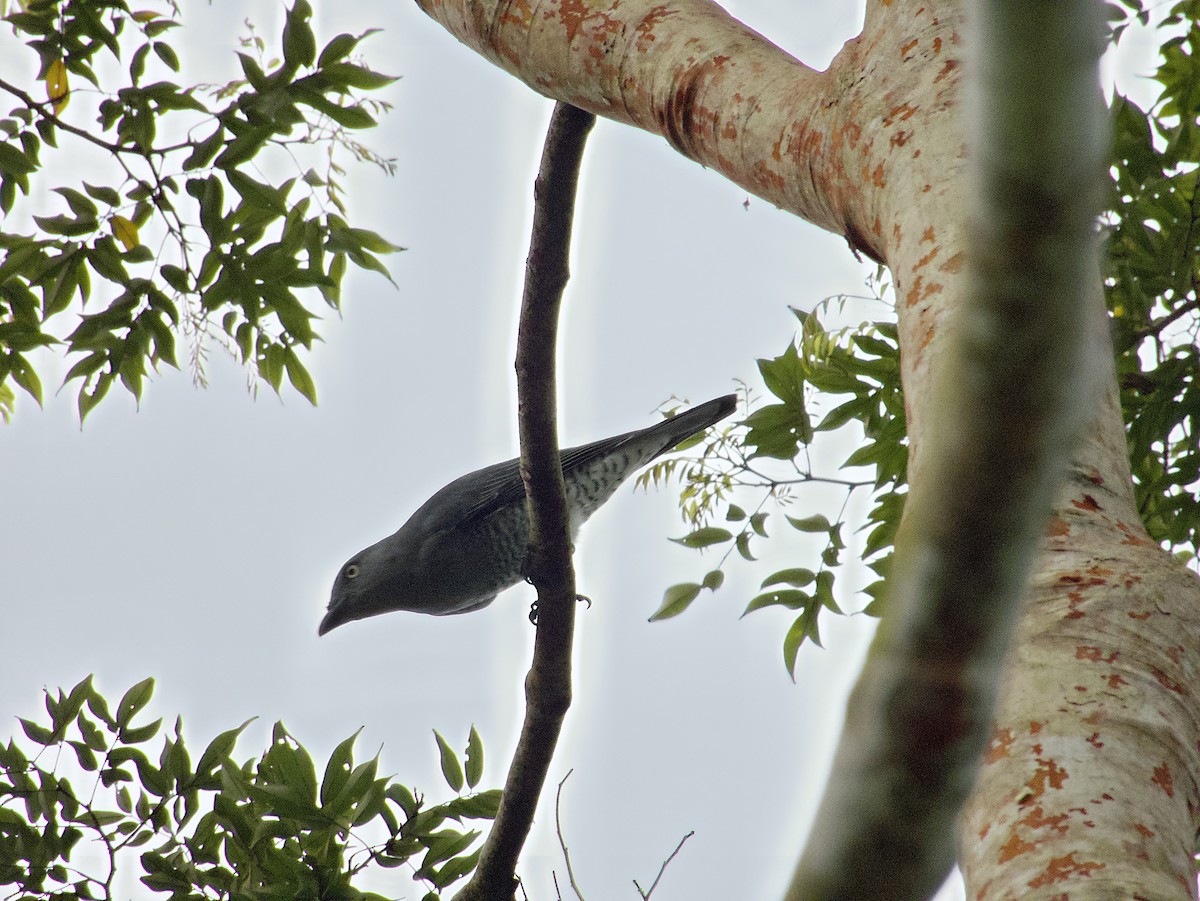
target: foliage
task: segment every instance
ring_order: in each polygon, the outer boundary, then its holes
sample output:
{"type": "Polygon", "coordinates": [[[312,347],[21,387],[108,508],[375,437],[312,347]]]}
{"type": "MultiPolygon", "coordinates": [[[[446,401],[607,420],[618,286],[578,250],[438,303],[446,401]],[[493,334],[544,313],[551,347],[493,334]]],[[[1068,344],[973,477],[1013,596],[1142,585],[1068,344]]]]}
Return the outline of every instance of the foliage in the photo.
{"type": "MultiPolygon", "coordinates": [[[[793,530],[822,537],[824,544],[816,567],[789,567],[768,575],[759,586],[765,590],[747,603],[743,614],[773,606],[798,611],[784,637],[784,663],[793,675],[798,650],[806,639],[820,644],[819,615],[822,609],[841,613],[834,596],[835,574],[842,564],[844,514],[850,494],[859,489],[870,489],[873,498],[862,557],[880,578],[864,590],[873,599],[866,609],[875,614],[905,498],[907,455],[896,326],[890,322],[867,322],[829,332],[820,322],[831,306],[831,298],[809,313],[794,311],[800,323],[800,333],[778,357],[757,361],[764,384],[774,402],[754,408],[740,423],[707,442],[700,458],[666,458],[639,476],[640,485],[676,477],[683,483],[682,500],[685,517],[695,528],[676,542],[695,549],[725,546],[720,562],[699,581],[670,586],[652,620],[666,619],[684,611],[705,588],[714,591],[724,583],[723,568],[734,552],[747,561],[755,561],[754,544],[768,536],[769,503],[783,508],[793,501],[798,485],[834,484],[847,494],[835,522],[820,513],[806,517],[782,516],[793,530]],[[875,472],[871,480],[854,481],[816,474],[810,461],[818,434],[851,429],[853,450],[841,467],[869,467],[875,472]],[[827,411],[814,427],[811,411],[833,394],[851,396],[827,411]],[[754,505],[733,503],[733,492],[756,494],[754,505]],[[726,526],[712,525],[710,520],[722,520],[726,526]]],[[[822,458],[825,437],[815,455],[822,458]]]]}
{"type": "MultiPolygon", "coordinates": [[[[232,757],[237,739],[249,722],[214,737],[193,765],[177,718],[172,734],[166,734],[156,763],[142,748],[158,734],[163,721],[135,722],[152,697],[154,682],[149,678],[128,689],[114,711],[87,677],[69,692],[45,693],[49,722],[20,721],[26,738],[38,748],[32,754],[12,740],[0,748],[0,885],[14,888],[7,898],[115,898],[114,878],[126,854],[140,848],[141,883],[174,899],[381,899],[354,886],[362,875],[408,864],[429,888],[427,900],[474,869],[478,852],[468,852],[480,832],[444,827],[448,820],[494,819],[500,791],[485,791],[433,804],[392,778],[377,777],[378,757],[356,764],[352,752],[357,733],[336,745],[319,779],[310,753],[276,722],[270,747],[257,759],[236,763],[232,757]],[[74,761],[91,785],[79,792],[64,772],[74,761]]],[[[464,786],[463,765],[438,735],[443,772],[455,794],[464,786]]],[[[472,728],[464,784],[473,789],[481,778],[483,748],[472,728]]]]}
{"type": "MultiPolygon", "coordinates": [[[[79,380],[78,409],[83,419],[117,380],[138,399],[148,369],[176,365],[176,336],[183,332],[192,342],[192,369],[202,382],[205,337],[216,337],[277,392],[284,377],[314,404],[316,389],[298,351],[313,346],[315,310],[299,298],[315,287],[330,308],[340,309],[340,284],[349,263],[386,274],[377,256],[398,249],[372,232],[348,225],[337,179],[344,154],[391,167],[349,136],[352,131],[370,127],[385,104],[358,99],[356,92],[377,90],[395,81],[349,59],[365,35],[338,34],[318,52],[307,0],[295,0],[282,28],[282,59],[265,61],[266,43],[252,33],[239,54],[243,77],[223,86],[181,85],[157,77],[180,72],[180,57],[166,36],[181,24],[174,4],[132,12],[124,0],[34,0],[4,18],[35,57],[48,100],[40,101],[16,85],[0,79],[0,89],[18,103],[0,123],[0,210],[7,219],[19,213],[35,228],[25,235],[7,223],[0,233],[0,415],[11,416],[17,385],[41,404],[43,389],[29,352],[52,345],[78,357],[65,381],[79,380]],[[292,177],[273,178],[262,169],[292,169],[292,177]],[[94,283],[104,297],[99,309],[92,298],[94,283]],[[33,197],[49,198],[39,211],[33,197]],[[52,177],[61,184],[41,192],[52,177]],[[325,172],[304,165],[313,158],[325,172]]],[[[11,50],[5,68],[20,62],[11,50]]]]}
{"type": "MultiPolygon", "coordinates": [[[[1119,94],[1113,104],[1114,151],[1112,192],[1105,222],[1108,235],[1105,276],[1136,497],[1142,519],[1153,538],[1187,559],[1195,559],[1200,533],[1200,351],[1196,348],[1200,330],[1200,195],[1197,191],[1200,137],[1200,1],[1177,3],[1159,25],[1172,33],[1162,45],[1160,64],[1154,77],[1160,86],[1159,97],[1147,111],[1119,94]]],[[[1145,20],[1141,0],[1125,0],[1125,5],[1145,20]]]]}

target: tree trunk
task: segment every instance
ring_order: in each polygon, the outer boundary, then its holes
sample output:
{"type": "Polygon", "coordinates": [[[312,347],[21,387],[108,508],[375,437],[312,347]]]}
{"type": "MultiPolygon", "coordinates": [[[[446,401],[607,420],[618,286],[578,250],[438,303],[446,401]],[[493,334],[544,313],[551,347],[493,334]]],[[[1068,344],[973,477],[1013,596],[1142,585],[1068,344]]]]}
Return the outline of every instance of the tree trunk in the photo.
{"type": "MultiPolygon", "coordinates": [[[[887,264],[895,282],[910,444],[910,483],[932,478],[922,454],[934,406],[930,376],[966,287],[965,130],[959,111],[964,74],[964,3],[947,0],[868,2],[863,34],[848,42],[826,72],[814,72],[704,0],[516,4],[479,0],[418,0],[425,10],[469,46],[545,95],[661,135],[678,151],[792,213],[845,236],[852,249],[887,264]]],[[[1200,806],[1200,581],[1148,539],[1134,506],[1115,376],[1108,362],[1105,394],[1074,456],[1070,479],[1059,497],[1012,648],[989,751],[962,820],[960,858],[971,899],[1050,897],[1196,898],[1195,854],[1200,806]]],[[[1097,277],[1088,328],[1098,360],[1111,360],[1101,286],[1097,277]]]]}

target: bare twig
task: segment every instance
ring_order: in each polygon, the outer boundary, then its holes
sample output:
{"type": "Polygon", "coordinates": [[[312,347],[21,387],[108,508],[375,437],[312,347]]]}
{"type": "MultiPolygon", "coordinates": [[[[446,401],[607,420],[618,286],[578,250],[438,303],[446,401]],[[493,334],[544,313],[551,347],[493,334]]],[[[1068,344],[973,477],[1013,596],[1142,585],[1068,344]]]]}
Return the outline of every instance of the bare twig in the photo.
{"type": "Polygon", "coordinates": [[[564,859],[570,884],[572,889],[579,901],[585,901],[579,888],[574,874],[569,852],[565,840],[562,829],[560,816],[562,791],[566,781],[573,774],[573,769],[568,771],[558,785],[555,802],[555,823],[556,831],[564,859]]]}
{"type": "Polygon", "coordinates": [[[455,897],[461,901],[507,901],[515,896],[517,859],[528,835],[571,696],[571,652],[576,594],[564,488],[556,434],[555,353],[560,302],[569,274],[569,239],[582,152],[595,117],[561,102],[554,109],[535,186],[534,222],[523,294],[516,361],[521,447],[521,469],[526,488],[530,535],[527,573],[538,592],[538,620],[532,664],[526,679],[526,714],[493,827],[483,846],[477,869],[466,887],[455,897]]]}
{"type": "Polygon", "coordinates": [[[644,901],[648,901],[659,883],[667,867],[679,853],[686,842],[689,839],[696,833],[693,829],[683,836],[673,851],[663,862],[653,882],[648,890],[643,891],[637,880],[633,880],[633,884],[641,897],[644,901]]]}

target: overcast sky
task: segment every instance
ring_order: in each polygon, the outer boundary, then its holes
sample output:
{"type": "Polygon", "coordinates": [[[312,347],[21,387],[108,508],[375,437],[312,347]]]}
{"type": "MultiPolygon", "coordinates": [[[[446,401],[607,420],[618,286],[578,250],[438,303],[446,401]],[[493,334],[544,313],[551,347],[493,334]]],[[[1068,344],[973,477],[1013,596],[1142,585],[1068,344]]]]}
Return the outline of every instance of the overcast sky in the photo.
{"type": "MultiPolygon", "coordinates": [[[[293,392],[247,394],[243,371],[214,349],[207,390],[194,390],[186,373],[169,371],[149,385],[140,408],[117,387],[80,432],[71,387],[39,410],[22,396],[14,424],[0,428],[6,515],[0,518],[0,591],[7,612],[0,636],[0,713],[37,715],[41,688],[68,687],[90,671],[110,697],[149,674],[159,679],[153,715],[182,716],[193,747],[252,716],[260,718],[238,747],[239,760],[261,751],[279,719],[320,758],[361,725],[360,756],[382,748],[382,771],[443,798],[431,728],[461,747],[473,722],[488,748],[484,786],[501,785],[522,714],[522,685],[534,633],[526,618],[533,590],[520,585],[481,613],[444,619],[403,613],[346,626],[318,641],[316,630],[337,568],[351,553],[396,529],[434,490],[462,473],[515,455],[514,329],[530,219],[531,185],[551,104],[459,45],[408,2],[326,8],[317,19],[319,44],[340,31],[386,28],[364,47],[368,63],[404,78],[385,94],[397,109],[366,140],[399,163],[394,179],[363,168],[351,174],[353,218],[410,249],[388,260],[398,291],[376,275],[349,275],[342,319],[325,318],[312,364],[321,400],[315,410],[293,392]]],[[[566,791],[562,820],[580,884],[590,898],[634,898],[632,878],[646,885],[685,832],[696,831],[654,895],[657,900],[780,896],[818,800],[848,691],[873,625],[864,616],[824,619],[825,650],[805,646],[792,684],[779,650],[791,615],[777,609],[737,618],[765,574],[783,565],[813,566],[819,549],[784,533],[761,568],[729,565],[727,585],[673,622],[646,624],[667,584],[698,578],[712,562],[666,541],[683,533],[671,496],[625,489],[584,527],[576,555],[580,589],[594,600],[578,619],[575,699],[550,779],[575,771],[566,791]]],[[[795,330],[789,305],[806,309],[832,293],[860,293],[865,272],[839,239],[780,212],[679,156],[661,140],[602,120],[593,131],[586,156],[561,345],[561,438],[566,446],[651,424],[658,404],[674,394],[696,403],[757,381],[754,359],[780,353],[795,330]]],[[[860,25],[862,3],[744,1],[728,8],[808,64],[823,67],[860,25]]],[[[531,899],[552,899],[551,869],[563,870],[553,831],[552,791],[544,801],[521,871],[531,899]]],[[[228,24],[198,21],[172,37],[186,62],[223,66],[213,80],[237,75],[228,24]]],[[[188,9],[229,24],[252,15],[265,35],[278,35],[278,4],[244,4],[246,11],[188,9]]],[[[798,512],[837,513],[837,494],[802,494],[798,512]]],[[[867,578],[851,570],[838,600],[847,611],[864,603],[846,588],[867,578]]],[[[64,367],[48,361],[44,382],[56,386],[64,367]]]]}

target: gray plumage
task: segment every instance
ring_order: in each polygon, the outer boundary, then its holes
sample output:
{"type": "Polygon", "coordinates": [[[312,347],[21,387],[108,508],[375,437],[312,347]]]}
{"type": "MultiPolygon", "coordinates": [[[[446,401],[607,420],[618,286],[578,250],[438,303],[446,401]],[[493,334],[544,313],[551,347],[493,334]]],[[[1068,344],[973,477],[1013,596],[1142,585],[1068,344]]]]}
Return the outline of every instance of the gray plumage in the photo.
{"type": "MultiPolygon", "coordinates": [[[[480,469],[453,481],[428,499],[397,532],[354,555],[342,568],[334,584],[328,609],[319,627],[320,635],[351,621],[400,609],[437,615],[466,613],[488,606],[500,592],[522,581],[528,542],[528,521],[518,459],[480,469]]],[[[561,458],[569,512],[572,541],[584,521],[634,472],[691,436],[730,415],[736,407],[736,395],[728,395],[700,405],[647,428],[562,451],[561,458]]]]}

